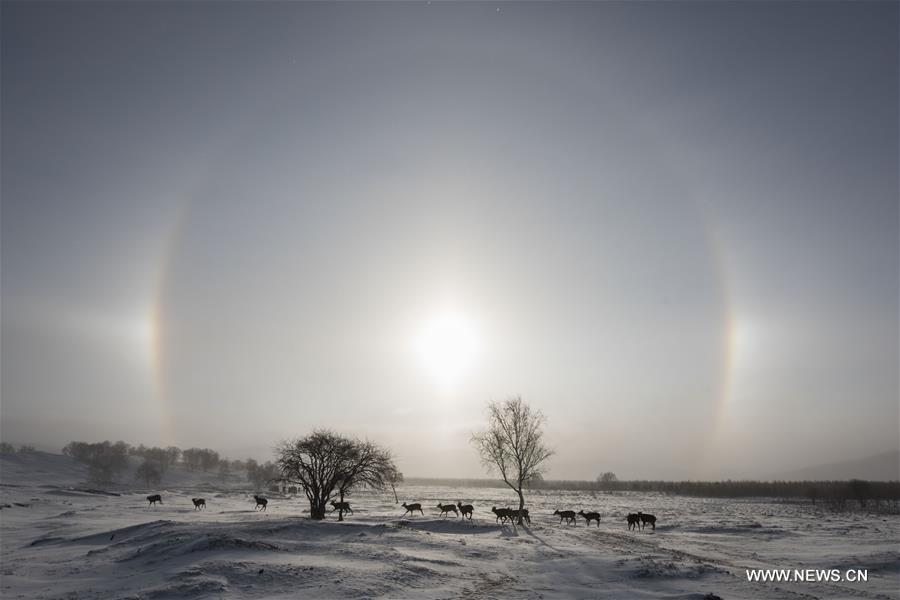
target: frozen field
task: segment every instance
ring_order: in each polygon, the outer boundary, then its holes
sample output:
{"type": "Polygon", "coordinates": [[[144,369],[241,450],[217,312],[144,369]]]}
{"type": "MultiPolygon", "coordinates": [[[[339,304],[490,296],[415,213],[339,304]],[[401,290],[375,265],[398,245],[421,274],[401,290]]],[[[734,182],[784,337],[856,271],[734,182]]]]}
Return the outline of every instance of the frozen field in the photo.
{"type": "Polygon", "coordinates": [[[344,523],[309,521],[304,498],[270,497],[268,512],[257,513],[250,493],[185,487],[160,490],[164,505],[148,509],[145,490],[119,490],[120,496],[77,490],[87,486],[38,483],[34,472],[18,485],[7,472],[0,488],[0,511],[2,566],[1,598],[559,598],[701,598],[710,593],[727,598],[900,598],[900,516],[840,515],[803,506],[756,500],[726,501],[653,495],[532,492],[528,498],[533,521],[530,527],[498,526],[489,508],[514,504],[514,495],[502,489],[405,486],[398,490],[401,501],[422,502],[426,515],[403,518],[391,494],[359,493],[350,498],[355,511],[344,523]],[[868,583],[748,583],[744,569],[755,568],[868,568],[868,583]],[[560,526],[553,509],[596,510],[602,514],[600,527],[560,526]],[[471,523],[453,517],[439,518],[436,503],[461,501],[476,505],[475,518],[471,523]],[[657,531],[628,532],[623,515],[640,509],[658,516],[657,531]],[[191,496],[205,496],[209,507],[203,512],[193,510],[191,496]]]}

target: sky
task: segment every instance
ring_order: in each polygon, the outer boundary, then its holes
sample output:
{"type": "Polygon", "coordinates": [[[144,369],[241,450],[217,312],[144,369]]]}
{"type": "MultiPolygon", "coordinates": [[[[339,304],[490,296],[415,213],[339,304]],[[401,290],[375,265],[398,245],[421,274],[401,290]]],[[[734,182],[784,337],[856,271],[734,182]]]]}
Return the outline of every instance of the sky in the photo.
{"type": "Polygon", "coordinates": [[[898,207],[898,6],[897,2],[383,3],[34,3],[2,2],[0,53],[0,195],[2,203],[0,438],[58,448],[72,440],[211,447],[232,458],[271,459],[274,444],[325,427],[387,445],[407,476],[485,477],[469,437],[486,424],[485,404],[518,395],[546,415],[545,439],[555,449],[546,477],[591,479],[610,469],[622,478],[753,477],[900,448],[900,219],[898,207]]]}

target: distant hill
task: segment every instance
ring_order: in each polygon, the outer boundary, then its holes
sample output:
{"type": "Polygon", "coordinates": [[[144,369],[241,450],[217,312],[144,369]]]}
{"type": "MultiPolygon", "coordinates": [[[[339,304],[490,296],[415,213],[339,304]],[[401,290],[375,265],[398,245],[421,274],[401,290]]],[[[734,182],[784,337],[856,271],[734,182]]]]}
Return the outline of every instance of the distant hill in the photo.
{"type": "Polygon", "coordinates": [[[775,474],[773,479],[780,480],[807,480],[811,481],[860,479],[878,481],[887,481],[900,480],[900,449],[886,452],[854,460],[824,464],[775,474]]]}
{"type": "Polygon", "coordinates": [[[0,483],[7,485],[49,485],[68,486],[82,484],[88,479],[88,467],[67,456],[40,451],[26,453],[0,454],[0,483]]]}

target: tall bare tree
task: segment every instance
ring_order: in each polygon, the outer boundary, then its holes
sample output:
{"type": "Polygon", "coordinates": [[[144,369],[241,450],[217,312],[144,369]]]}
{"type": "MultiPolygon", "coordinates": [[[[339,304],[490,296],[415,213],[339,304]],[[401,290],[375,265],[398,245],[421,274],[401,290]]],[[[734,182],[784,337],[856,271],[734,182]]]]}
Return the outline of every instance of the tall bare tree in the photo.
{"type": "Polygon", "coordinates": [[[554,453],[544,445],[542,427],[546,420],[541,411],[533,409],[519,397],[514,397],[501,402],[491,402],[488,406],[489,423],[487,429],[473,434],[472,442],[478,450],[483,464],[490,471],[499,471],[504,482],[519,495],[519,510],[518,525],[523,523],[522,511],[524,504],[523,485],[535,477],[542,474],[544,462],[554,453]]]}

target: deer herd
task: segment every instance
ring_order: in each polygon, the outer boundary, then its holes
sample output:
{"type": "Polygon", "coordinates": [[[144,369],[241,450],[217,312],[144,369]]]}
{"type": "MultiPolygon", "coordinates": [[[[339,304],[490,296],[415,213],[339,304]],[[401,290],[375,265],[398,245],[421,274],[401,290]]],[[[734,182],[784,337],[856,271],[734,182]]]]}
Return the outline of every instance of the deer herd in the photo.
{"type": "MultiPolygon", "coordinates": [[[[559,516],[559,525],[565,521],[567,525],[577,526],[578,516],[584,518],[588,527],[595,521],[599,529],[601,513],[558,509],[554,511],[553,516],[559,516]]],[[[502,524],[521,520],[530,524],[531,520],[528,509],[497,508],[495,505],[490,511],[495,515],[495,522],[502,524]]],[[[456,516],[472,521],[474,510],[473,504],[462,504],[459,500],[455,505],[438,503],[436,507],[440,512],[439,516],[443,517],[452,512],[456,516]]],[[[627,514],[626,521],[629,530],[643,530],[645,526],[649,524],[655,532],[656,519],[654,515],[640,512],[627,514]]],[[[406,510],[401,516],[412,515],[417,511],[424,517],[424,512],[421,503],[409,503],[404,502],[400,505],[406,510]]],[[[330,501],[332,508],[331,512],[340,511],[354,514],[349,502],[336,502],[330,501]]],[[[267,511],[268,498],[258,495],[252,495],[255,502],[255,511],[267,511]]],[[[160,493],[146,496],[149,503],[148,508],[158,504],[163,505],[160,493]]],[[[201,510],[206,508],[206,500],[202,498],[191,498],[195,510],[201,510]]]]}

